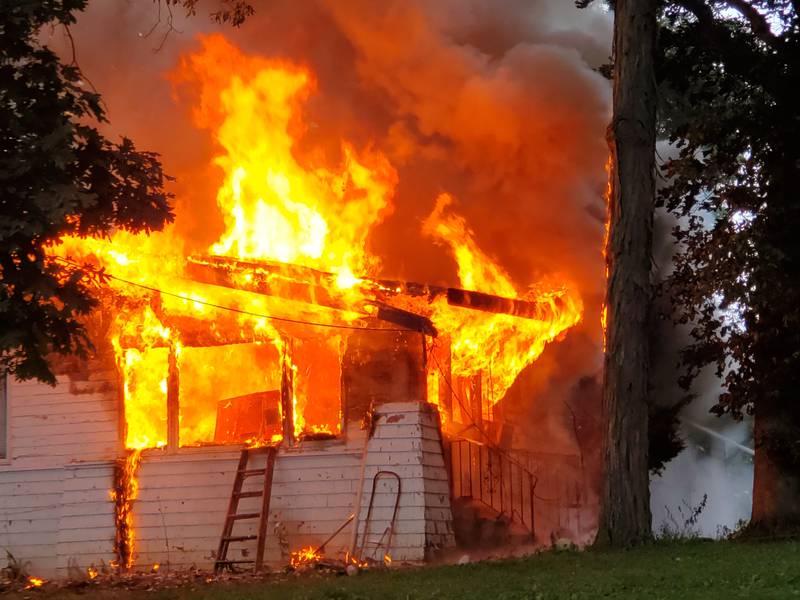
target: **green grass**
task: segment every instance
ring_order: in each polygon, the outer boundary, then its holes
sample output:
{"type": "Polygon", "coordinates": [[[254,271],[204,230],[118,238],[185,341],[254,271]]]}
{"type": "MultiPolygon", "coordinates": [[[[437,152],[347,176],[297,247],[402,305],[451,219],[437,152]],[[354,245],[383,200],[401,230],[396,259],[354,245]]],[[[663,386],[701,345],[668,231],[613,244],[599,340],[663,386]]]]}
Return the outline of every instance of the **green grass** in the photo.
{"type": "Polygon", "coordinates": [[[201,584],[194,589],[131,592],[99,590],[72,596],[61,592],[58,598],[83,598],[87,600],[137,600],[146,598],[156,600],[360,600],[377,598],[403,600],[450,599],[487,599],[491,600],[641,598],[649,600],[703,598],[768,598],[781,599],[800,598],[800,542],[759,543],[709,542],[684,542],[655,545],[628,551],[548,552],[522,559],[475,563],[461,566],[432,567],[364,573],[354,577],[306,576],[283,581],[240,584],[201,584]]]}

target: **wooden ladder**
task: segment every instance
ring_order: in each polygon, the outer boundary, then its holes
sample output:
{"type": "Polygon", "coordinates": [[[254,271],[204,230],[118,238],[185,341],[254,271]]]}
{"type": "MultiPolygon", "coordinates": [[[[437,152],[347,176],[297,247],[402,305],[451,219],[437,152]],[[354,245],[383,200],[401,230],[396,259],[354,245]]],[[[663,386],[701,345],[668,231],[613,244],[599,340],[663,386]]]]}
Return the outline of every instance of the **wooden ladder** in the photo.
{"type": "Polygon", "coordinates": [[[225,568],[233,571],[236,564],[253,564],[255,572],[261,569],[263,562],[269,512],[272,481],[277,450],[277,446],[265,446],[256,448],[244,448],[241,453],[220,541],[214,568],[216,573],[225,568]],[[254,560],[229,560],[227,556],[231,542],[242,542],[256,539],[257,543],[256,555],[254,560]],[[258,531],[257,535],[233,535],[233,529],[236,521],[259,519],[258,531]],[[250,497],[262,497],[260,512],[246,513],[238,513],[239,499],[250,497]],[[252,491],[242,491],[245,479],[256,476],[263,476],[263,485],[260,490],[252,491]],[[265,453],[266,457],[265,468],[257,469],[247,469],[251,455],[265,453]]]}

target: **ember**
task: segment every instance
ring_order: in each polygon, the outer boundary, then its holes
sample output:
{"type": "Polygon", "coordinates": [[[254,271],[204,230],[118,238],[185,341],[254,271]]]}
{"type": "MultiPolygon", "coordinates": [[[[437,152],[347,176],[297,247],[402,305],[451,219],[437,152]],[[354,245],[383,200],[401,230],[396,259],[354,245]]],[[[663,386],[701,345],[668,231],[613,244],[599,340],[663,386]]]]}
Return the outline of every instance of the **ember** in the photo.
{"type": "Polygon", "coordinates": [[[295,569],[306,566],[311,566],[319,562],[324,556],[314,547],[310,546],[291,553],[290,562],[290,566],[295,569]]]}
{"type": "Polygon", "coordinates": [[[42,586],[45,582],[45,580],[37,577],[29,576],[27,580],[27,585],[26,583],[25,589],[29,589],[38,588],[42,586]]]}

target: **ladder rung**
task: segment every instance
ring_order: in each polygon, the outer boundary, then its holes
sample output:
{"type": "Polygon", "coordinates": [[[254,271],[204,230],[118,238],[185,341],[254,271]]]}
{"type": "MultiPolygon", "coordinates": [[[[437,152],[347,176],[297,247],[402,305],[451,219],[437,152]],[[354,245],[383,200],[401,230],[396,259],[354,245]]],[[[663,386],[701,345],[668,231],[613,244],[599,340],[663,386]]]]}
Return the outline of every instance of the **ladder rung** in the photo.
{"type": "Polygon", "coordinates": [[[237,472],[242,476],[245,477],[256,475],[263,475],[266,473],[266,469],[253,469],[249,470],[241,470],[237,472]]]}
{"type": "Polygon", "coordinates": [[[222,540],[228,542],[237,541],[241,541],[256,540],[258,536],[254,535],[249,535],[245,536],[241,536],[223,537],[222,540]]]}
{"type": "Polygon", "coordinates": [[[253,563],[256,561],[252,560],[226,560],[228,559],[224,560],[216,561],[215,565],[238,564],[242,564],[253,563]]]}
{"type": "Polygon", "coordinates": [[[228,516],[229,519],[252,519],[260,517],[260,513],[241,513],[239,514],[233,514],[228,516]]]}
{"type": "Polygon", "coordinates": [[[249,491],[245,492],[240,492],[234,494],[239,498],[258,497],[259,497],[263,495],[263,491],[249,491]]]}

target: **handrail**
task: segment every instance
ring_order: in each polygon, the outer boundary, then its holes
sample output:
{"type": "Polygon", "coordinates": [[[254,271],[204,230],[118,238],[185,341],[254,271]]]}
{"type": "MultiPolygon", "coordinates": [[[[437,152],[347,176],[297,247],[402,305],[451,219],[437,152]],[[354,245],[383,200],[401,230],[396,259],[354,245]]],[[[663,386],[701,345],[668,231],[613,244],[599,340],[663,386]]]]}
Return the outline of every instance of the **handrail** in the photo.
{"type": "Polygon", "coordinates": [[[450,476],[452,498],[470,498],[508,517],[511,521],[523,525],[535,538],[535,490],[538,480],[537,476],[505,453],[493,447],[468,438],[450,440],[450,476]]]}

